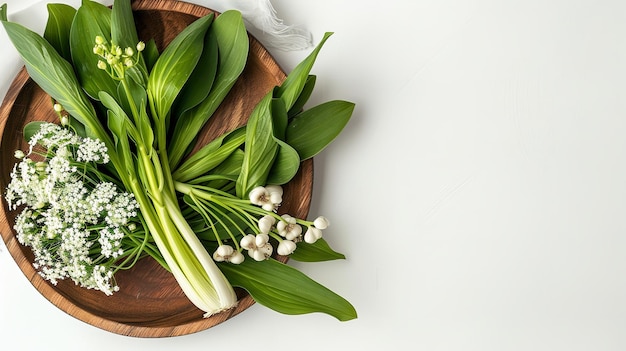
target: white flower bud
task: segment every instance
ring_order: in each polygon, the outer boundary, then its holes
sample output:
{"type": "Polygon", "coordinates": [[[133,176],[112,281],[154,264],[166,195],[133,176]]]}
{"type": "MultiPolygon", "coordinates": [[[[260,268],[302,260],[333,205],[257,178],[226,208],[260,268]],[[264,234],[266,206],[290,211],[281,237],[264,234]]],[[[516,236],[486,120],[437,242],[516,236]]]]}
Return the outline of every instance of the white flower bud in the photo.
{"type": "Polygon", "coordinates": [[[313,225],[317,228],[322,230],[327,228],[330,224],[329,220],[325,217],[323,216],[319,216],[314,220],[313,225]]]}
{"type": "Polygon", "coordinates": [[[269,241],[269,235],[265,234],[257,234],[255,238],[255,245],[258,247],[262,247],[266,245],[269,241]]]}
{"type": "Polygon", "coordinates": [[[25,156],[24,152],[21,150],[16,150],[14,153],[14,157],[18,159],[23,159],[25,156]]]}
{"type": "Polygon", "coordinates": [[[61,125],[65,126],[69,125],[69,118],[66,116],[62,116],[60,120],[61,124],[61,125]]]}
{"type": "Polygon", "coordinates": [[[142,52],[145,48],[145,43],[142,41],[141,41],[137,44],[136,48],[138,52],[142,52]]]}
{"type": "Polygon", "coordinates": [[[256,248],[255,242],[256,238],[255,235],[249,234],[248,234],[241,239],[240,244],[241,247],[247,250],[252,250],[256,248]]]}
{"type": "Polygon", "coordinates": [[[277,248],[277,254],[285,256],[289,255],[294,252],[296,248],[296,244],[293,241],[289,240],[282,240],[279,244],[277,248]]]}
{"type": "Polygon", "coordinates": [[[53,106],[54,111],[58,112],[62,112],[63,110],[63,108],[61,104],[57,103],[56,102],[53,106]]]}
{"type": "Polygon", "coordinates": [[[283,191],[282,187],[277,185],[269,185],[265,187],[267,188],[266,189],[269,194],[269,199],[272,204],[276,207],[277,207],[282,203],[282,199],[283,191]]]}
{"type": "Polygon", "coordinates": [[[315,227],[310,227],[307,231],[304,236],[304,241],[310,244],[314,243],[322,237],[322,232],[319,228],[315,227]]]}
{"type": "Polygon", "coordinates": [[[232,255],[230,257],[229,262],[233,264],[241,264],[244,260],[244,256],[241,252],[237,251],[232,255]]]}
{"type": "Polygon", "coordinates": [[[269,193],[266,191],[265,187],[259,186],[254,188],[250,191],[249,196],[251,203],[257,205],[261,206],[266,203],[267,203],[267,198],[269,197],[269,193]]]}
{"type": "Polygon", "coordinates": [[[134,51],[131,47],[127,47],[124,52],[126,56],[132,57],[134,55],[134,51]]]}
{"type": "Polygon", "coordinates": [[[273,216],[269,215],[265,215],[265,216],[259,219],[258,223],[259,229],[262,234],[268,234],[272,228],[276,221],[276,220],[273,216]]]}

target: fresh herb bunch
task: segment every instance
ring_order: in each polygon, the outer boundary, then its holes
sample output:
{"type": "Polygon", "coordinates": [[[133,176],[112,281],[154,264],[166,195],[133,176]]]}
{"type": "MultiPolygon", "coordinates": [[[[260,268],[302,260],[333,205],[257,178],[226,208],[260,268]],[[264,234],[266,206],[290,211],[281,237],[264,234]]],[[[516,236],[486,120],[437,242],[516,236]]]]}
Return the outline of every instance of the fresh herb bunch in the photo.
{"type": "MultiPolygon", "coordinates": [[[[48,4],[49,19],[43,36],[7,19],[5,4],[0,11],[0,18],[10,38],[22,57],[30,77],[51,96],[67,127],[56,130],[60,135],[71,134],[73,139],[98,143],[104,162],[90,160],[75,168],[90,184],[84,187],[95,193],[104,184],[114,184],[117,196],[131,200],[127,218],[117,229],[114,245],[131,242],[130,250],[114,250],[101,281],[114,282],[114,270],[131,265],[142,256],[150,255],[172,273],[190,301],[208,316],[233,307],[237,302],[234,286],[244,288],[257,302],[282,313],[293,314],[324,312],[344,321],[356,318],[356,311],[349,302],[295,269],[272,258],[274,253],[309,262],[345,258],[334,251],[321,236],[329,221],[321,215],[312,221],[278,213],[284,185],[296,175],[302,162],[323,150],[342,130],[352,114],[354,103],[337,100],[304,109],[316,83],[310,71],[322,46],[332,33],[327,33],[313,52],[291,72],[282,84],[269,91],[257,104],[246,125],[226,133],[191,153],[198,134],[227,95],[247,64],[249,39],[241,14],[235,11],[201,17],[189,25],[160,53],[154,41],[140,41],[135,26],[130,0],[116,0],[111,8],[89,0],[84,0],[78,10],[63,4],[48,4]]],[[[48,165],[66,147],[45,145],[48,165]]],[[[108,223],[107,211],[102,211],[93,222],[81,224],[84,229],[108,223]]],[[[11,187],[6,197],[13,206],[28,205],[22,211],[33,211],[31,204],[20,203],[11,187]]],[[[104,292],[111,293],[116,289],[115,284],[101,284],[104,292]]],[[[96,255],[109,253],[103,245],[93,247],[96,255]]],[[[81,156],[72,152],[68,162],[81,163],[81,156]]],[[[53,127],[40,123],[26,128],[32,130],[53,127]]],[[[25,179],[14,172],[15,185],[25,179]]],[[[105,232],[96,232],[96,241],[105,238],[105,232]]],[[[36,219],[30,230],[42,229],[36,219]]],[[[93,271],[101,270],[95,261],[90,263],[93,271]]],[[[67,147],[78,152],[79,142],[67,147]]],[[[57,184],[59,188],[67,188],[71,182],[57,184]]],[[[83,285],[98,288],[99,284],[83,285]]]]}

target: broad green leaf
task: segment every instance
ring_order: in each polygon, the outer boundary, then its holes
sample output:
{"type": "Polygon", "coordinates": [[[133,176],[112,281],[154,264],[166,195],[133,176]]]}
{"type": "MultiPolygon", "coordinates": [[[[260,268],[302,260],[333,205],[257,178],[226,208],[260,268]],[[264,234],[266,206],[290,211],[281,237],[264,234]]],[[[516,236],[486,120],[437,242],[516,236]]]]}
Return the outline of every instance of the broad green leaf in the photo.
{"type": "Polygon", "coordinates": [[[93,51],[96,36],[101,36],[109,42],[111,41],[111,10],[107,7],[103,5],[92,1],[87,0],[83,1],[77,12],[72,25],[70,33],[70,45],[73,64],[81,84],[89,96],[96,100],[100,91],[105,91],[115,97],[117,93],[117,82],[112,79],[109,74],[97,67],[99,58],[93,51]]]}
{"type": "Polygon", "coordinates": [[[203,175],[219,165],[244,143],[246,131],[245,127],[240,127],[217,138],[206,145],[192,155],[182,164],[178,168],[172,175],[173,179],[180,182],[186,182],[203,175]]]}
{"type": "Polygon", "coordinates": [[[233,86],[245,67],[247,61],[249,48],[249,38],[240,11],[228,10],[217,17],[209,30],[215,34],[217,40],[219,55],[217,74],[210,93],[204,101],[192,109],[182,114],[177,121],[174,121],[175,125],[168,152],[171,168],[175,169],[185,155],[198,133],[219,106],[233,86]]]}
{"type": "Polygon", "coordinates": [[[302,262],[317,262],[341,259],[345,259],[344,255],[333,250],[323,238],[319,238],[314,244],[309,244],[305,242],[298,243],[297,248],[289,257],[294,260],[302,262]]]}
{"type": "Polygon", "coordinates": [[[84,93],[70,64],[43,38],[38,34],[16,23],[1,21],[9,37],[24,61],[27,70],[30,76],[43,90],[64,107],[66,111],[84,125],[88,136],[99,138],[109,146],[111,145],[109,136],[98,120],[95,110],[89,99],[84,93]]]}
{"type": "Polygon", "coordinates": [[[112,8],[111,21],[111,38],[113,43],[123,48],[129,47],[135,49],[137,44],[139,41],[132,10],[130,0],[115,0],[112,8]]]}
{"type": "Polygon", "coordinates": [[[273,100],[270,91],[259,103],[252,112],[247,124],[244,151],[244,158],[241,171],[236,184],[236,193],[238,197],[243,198],[247,196],[250,190],[257,186],[265,185],[270,170],[278,150],[278,146],[273,135],[272,114],[272,104],[273,100]]]}
{"type": "Polygon", "coordinates": [[[280,98],[283,100],[288,111],[292,108],[300,96],[308,80],[309,74],[317,57],[319,52],[326,41],[333,33],[327,31],[320,42],[312,52],[291,71],[285,80],[277,89],[274,97],[280,98]]]}
{"type": "Polygon", "coordinates": [[[193,72],[183,88],[175,104],[175,112],[178,115],[198,105],[207,97],[211,90],[217,72],[218,62],[218,52],[217,39],[213,31],[209,30],[205,36],[205,40],[202,54],[193,72]]]}
{"type": "Polygon", "coordinates": [[[286,136],[286,142],[294,148],[299,153],[301,160],[305,160],[314,156],[324,149],[343,129],[350,119],[354,109],[354,104],[350,102],[336,100],[324,103],[302,112],[292,119],[287,129],[286,136]]]}
{"type": "Polygon", "coordinates": [[[48,14],[48,20],[44,32],[44,37],[57,51],[64,59],[71,61],[70,42],[70,31],[72,22],[76,13],[76,9],[68,5],[59,3],[55,4],[47,4],[48,14]]]}
{"type": "Polygon", "coordinates": [[[23,132],[24,136],[24,140],[29,141],[32,137],[34,135],[40,130],[42,124],[47,123],[44,121],[32,121],[34,122],[30,122],[24,126],[23,132]]]}
{"type": "Polygon", "coordinates": [[[301,112],[305,105],[308,101],[314,89],[316,82],[316,75],[309,75],[302,90],[302,91],[295,102],[288,112],[288,118],[291,118],[301,112]]]}
{"type": "Polygon", "coordinates": [[[357,318],[357,313],[355,309],[347,300],[313,280],[294,268],[273,259],[257,262],[247,258],[240,265],[224,264],[219,264],[220,268],[224,273],[231,284],[244,289],[251,295],[256,302],[280,313],[292,315],[320,312],[333,316],[342,322],[357,318]]]}
{"type": "Polygon", "coordinates": [[[175,37],[160,56],[152,69],[148,81],[148,92],[150,107],[157,119],[164,120],[168,115],[173,103],[196,66],[203,49],[203,42],[206,31],[213,21],[213,15],[207,15],[195,21],[188,26],[175,37]]]}
{"type": "Polygon", "coordinates": [[[272,99],[272,111],[273,135],[274,139],[278,146],[278,151],[272,165],[266,181],[267,184],[274,184],[281,185],[290,181],[296,174],[300,166],[300,160],[298,152],[289,145],[283,141],[285,137],[286,129],[288,121],[287,113],[283,102],[279,99],[272,99]]]}
{"type": "Polygon", "coordinates": [[[267,178],[266,184],[271,184],[280,185],[288,183],[297,173],[300,167],[300,158],[298,152],[288,144],[276,138],[274,139],[278,146],[278,151],[267,178]]]}

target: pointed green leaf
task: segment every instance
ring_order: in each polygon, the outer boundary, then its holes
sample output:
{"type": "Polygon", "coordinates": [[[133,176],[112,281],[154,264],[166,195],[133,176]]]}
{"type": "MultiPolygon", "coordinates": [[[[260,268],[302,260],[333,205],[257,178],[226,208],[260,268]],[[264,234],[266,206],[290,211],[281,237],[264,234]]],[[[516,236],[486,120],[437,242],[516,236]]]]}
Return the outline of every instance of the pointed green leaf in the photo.
{"type": "Polygon", "coordinates": [[[354,104],[350,102],[336,100],[327,102],[314,107],[302,112],[292,119],[287,129],[286,138],[286,142],[298,151],[301,159],[305,160],[314,156],[324,149],[343,129],[350,119],[354,109],[354,104]]]}
{"type": "Polygon", "coordinates": [[[288,112],[288,118],[291,118],[300,113],[311,96],[315,86],[316,82],[316,75],[309,75],[301,92],[297,99],[292,106],[288,112]]]}
{"type": "Polygon", "coordinates": [[[308,80],[309,74],[317,57],[319,52],[326,41],[333,33],[327,31],[321,41],[311,53],[291,71],[286,79],[276,91],[275,97],[280,98],[283,100],[288,111],[292,108],[300,96],[308,80]]]}
{"type": "Polygon", "coordinates": [[[111,21],[111,36],[112,42],[121,47],[124,48],[130,47],[134,49],[139,41],[131,6],[131,0],[115,0],[112,8],[111,21]]]}
{"type": "Polygon", "coordinates": [[[245,289],[253,298],[256,302],[280,313],[292,315],[320,312],[333,316],[342,322],[357,318],[356,310],[347,300],[328,289],[294,268],[273,259],[257,262],[247,258],[243,263],[238,265],[226,264],[219,265],[231,284],[245,289]]]}
{"type": "Polygon", "coordinates": [[[209,30],[213,32],[217,39],[219,54],[217,74],[210,93],[204,101],[192,109],[181,115],[176,122],[168,153],[172,170],[182,160],[198,133],[219,106],[243,71],[247,62],[249,46],[249,39],[241,13],[230,9],[218,16],[209,30]]]}
{"type": "Polygon", "coordinates": [[[183,88],[175,104],[175,110],[178,115],[196,106],[206,99],[211,90],[217,72],[218,62],[218,52],[217,39],[213,31],[209,30],[205,36],[205,40],[202,54],[193,72],[183,88]]]}
{"type": "Polygon", "coordinates": [[[278,150],[278,146],[273,135],[273,127],[272,122],[271,107],[273,100],[270,92],[259,103],[253,111],[248,121],[246,129],[246,136],[244,150],[244,158],[241,171],[236,186],[236,192],[238,197],[243,198],[247,196],[250,190],[257,186],[265,185],[269,173],[275,157],[278,150]]]}
{"type": "Polygon", "coordinates": [[[193,22],[177,35],[160,56],[152,69],[148,81],[148,93],[151,111],[156,114],[155,118],[162,119],[166,118],[177,96],[193,71],[197,63],[202,52],[204,38],[205,34],[213,19],[213,15],[207,15],[193,22]]]}
{"type": "Polygon", "coordinates": [[[341,259],[345,259],[344,255],[333,250],[323,238],[319,238],[314,244],[309,244],[305,242],[298,243],[297,248],[293,253],[289,255],[290,259],[302,262],[317,262],[341,259]]]}
{"type": "Polygon", "coordinates": [[[71,61],[70,42],[70,31],[73,20],[77,10],[67,4],[47,4],[48,14],[48,20],[44,32],[44,37],[57,51],[64,59],[71,61]]]}
{"type": "Polygon", "coordinates": [[[98,68],[97,65],[99,58],[93,51],[96,36],[101,36],[109,42],[111,41],[111,10],[107,7],[101,4],[91,1],[83,1],[76,14],[70,33],[70,45],[73,64],[81,84],[89,96],[96,100],[100,91],[105,91],[115,97],[117,93],[117,82],[112,79],[106,72],[98,68]]]}

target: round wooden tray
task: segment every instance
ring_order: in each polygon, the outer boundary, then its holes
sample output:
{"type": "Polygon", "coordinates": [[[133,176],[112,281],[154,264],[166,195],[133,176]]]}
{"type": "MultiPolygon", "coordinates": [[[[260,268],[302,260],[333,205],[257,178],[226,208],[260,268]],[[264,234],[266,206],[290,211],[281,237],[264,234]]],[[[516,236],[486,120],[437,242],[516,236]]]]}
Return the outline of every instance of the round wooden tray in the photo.
{"type": "MultiPolygon", "coordinates": [[[[32,265],[33,256],[29,249],[19,244],[12,228],[17,211],[9,212],[3,197],[0,215],[0,230],[9,252],[32,285],[53,304],[73,317],[97,327],[118,334],[137,337],[167,337],[184,335],[207,329],[229,319],[250,307],[255,302],[245,291],[238,289],[239,304],[236,308],[207,318],[202,318],[203,312],[190,303],[172,276],[157,263],[149,258],[141,260],[131,270],[118,273],[116,278],[121,290],[108,298],[101,292],[80,288],[70,281],[61,281],[55,287],[39,277],[32,265]]],[[[246,68],[233,89],[202,132],[200,145],[225,132],[243,124],[258,101],[271,89],[284,80],[285,74],[270,55],[254,37],[250,36],[250,53],[246,68]]],[[[12,83],[0,110],[0,189],[5,190],[10,180],[10,173],[16,160],[11,157],[16,149],[26,150],[27,145],[22,134],[23,126],[34,120],[56,121],[57,117],[51,109],[50,99],[29,77],[23,68],[12,83]]],[[[196,5],[179,1],[157,0],[139,0],[132,3],[141,40],[155,39],[161,50],[184,28],[196,19],[215,11],[196,5]]],[[[285,186],[285,197],[281,209],[301,218],[307,217],[312,192],[313,164],[310,160],[304,162],[299,173],[294,180],[285,186]]]]}

